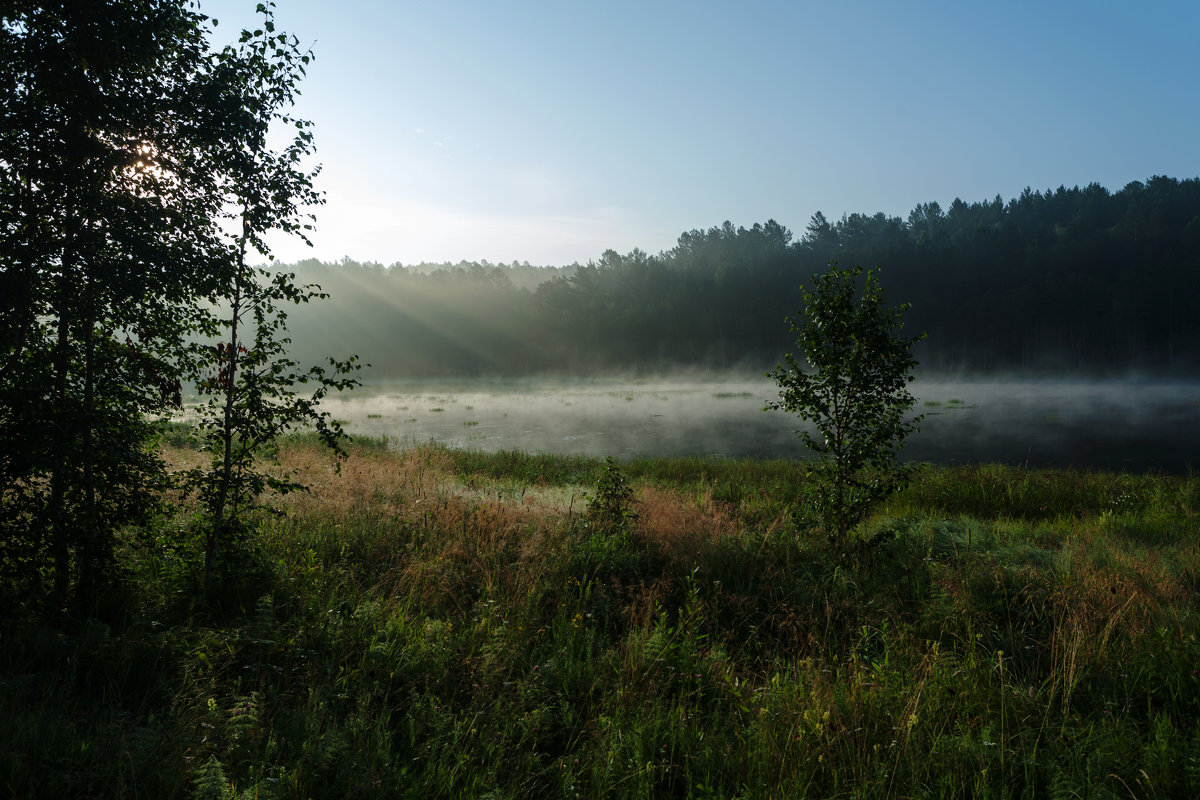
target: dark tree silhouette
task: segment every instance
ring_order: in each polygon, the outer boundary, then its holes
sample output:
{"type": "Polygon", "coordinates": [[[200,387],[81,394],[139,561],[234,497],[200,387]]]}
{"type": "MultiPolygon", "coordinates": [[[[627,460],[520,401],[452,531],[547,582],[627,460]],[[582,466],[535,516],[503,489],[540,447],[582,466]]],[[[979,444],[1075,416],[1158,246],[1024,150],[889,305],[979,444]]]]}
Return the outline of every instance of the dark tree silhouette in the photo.
{"type": "MultiPolygon", "coordinates": [[[[308,60],[288,37],[272,32],[271,3],[259,4],[264,29],[243,34],[242,47],[213,54],[208,41],[209,22],[185,0],[61,0],[5,4],[0,10],[0,584],[10,602],[96,608],[114,575],[115,534],[124,525],[146,521],[155,511],[164,479],[164,467],[150,445],[158,418],[179,404],[182,378],[203,368],[187,342],[217,328],[205,308],[243,303],[257,326],[250,358],[277,383],[288,371],[271,302],[302,299],[312,294],[275,275],[264,287],[247,276],[246,245],[265,253],[261,237],[270,228],[300,228],[296,207],[314,199],[306,178],[292,169],[312,140],[303,124],[294,146],[275,156],[260,147],[266,128],[290,102],[296,69],[308,60]],[[229,200],[237,201],[245,226],[233,242],[222,224],[229,200]]],[[[235,336],[229,338],[225,368],[231,387],[248,377],[235,336]]],[[[301,373],[321,385],[295,417],[314,418],[324,374],[301,373]]],[[[228,436],[251,439],[250,427],[234,432],[228,436]]]]}
{"type": "Polygon", "coordinates": [[[167,357],[182,335],[181,313],[204,286],[213,240],[212,170],[203,156],[212,140],[201,122],[195,81],[205,68],[204,19],[181,2],[63,2],[7,4],[0,21],[0,329],[0,561],[17,587],[36,594],[49,566],[56,603],[65,604],[73,582],[77,602],[88,603],[101,596],[101,583],[109,577],[115,528],[144,518],[153,506],[162,466],[144,447],[151,428],[148,418],[177,402],[177,373],[167,357]]]}

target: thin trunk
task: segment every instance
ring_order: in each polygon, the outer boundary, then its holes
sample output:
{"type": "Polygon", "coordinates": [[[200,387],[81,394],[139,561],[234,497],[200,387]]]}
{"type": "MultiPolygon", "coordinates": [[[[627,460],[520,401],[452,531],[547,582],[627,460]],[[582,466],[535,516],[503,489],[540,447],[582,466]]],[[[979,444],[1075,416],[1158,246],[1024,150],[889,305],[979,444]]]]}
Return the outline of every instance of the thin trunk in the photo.
{"type": "Polygon", "coordinates": [[[81,544],[78,559],[78,571],[77,598],[80,602],[89,603],[97,597],[98,584],[105,556],[97,510],[95,464],[95,314],[92,282],[87,280],[84,293],[85,315],[83,334],[84,338],[84,366],[83,406],[81,415],[83,442],[81,450],[83,467],[84,508],[82,518],[81,544]]]}
{"type": "Polygon", "coordinates": [[[64,257],[60,279],[57,315],[57,337],[54,359],[54,385],[51,407],[52,417],[50,499],[51,531],[51,547],[54,564],[54,600],[61,608],[66,601],[69,584],[70,557],[65,508],[66,490],[68,481],[66,455],[69,449],[67,392],[70,363],[69,337],[71,332],[70,315],[70,294],[69,265],[64,257]]]}
{"type": "MultiPolygon", "coordinates": [[[[21,199],[23,236],[19,245],[24,251],[18,260],[20,264],[21,288],[25,290],[25,297],[15,296],[10,299],[12,315],[21,317],[13,336],[12,350],[8,357],[5,372],[10,374],[19,362],[31,330],[36,322],[35,300],[37,295],[35,266],[33,262],[35,220],[39,219],[35,205],[32,178],[33,164],[36,151],[32,145],[26,127],[23,191],[21,199]]],[[[23,118],[19,124],[28,124],[23,118]]]]}
{"type": "Polygon", "coordinates": [[[837,549],[840,551],[845,534],[846,520],[844,491],[846,479],[844,468],[845,459],[843,442],[844,438],[840,393],[836,390],[833,394],[834,448],[835,519],[836,529],[835,533],[837,549]]]}
{"type": "Polygon", "coordinates": [[[226,518],[229,495],[233,482],[233,441],[235,433],[233,416],[235,403],[238,355],[238,330],[245,270],[245,258],[249,230],[243,213],[243,232],[240,239],[230,316],[230,338],[226,352],[227,358],[226,371],[222,374],[218,363],[218,377],[225,394],[221,434],[223,450],[216,495],[211,509],[212,518],[206,541],[205,566],[206,600],[211,607],[215,601],[217,552],[220,542],[227,537],[227,523],[226,518]]]}
{"type": "MultiPolygon", "coordinates": [[[[13,293],[9,300],[9,310],[15,322],[4,372],[11,374],[19,362],[36,319],[35,303],[36,297],[34,270],[32,262],[32,241],[33,235],[29,230],[34,213],[31,202],[27,199],[21,204],[25,207],[23,215],[24,219],[25,235],[19,246],[24,252],[18,260],[16,283],[13,293]]],[[[32,192],[27,175],[26,182],[26,198],[31,197],[32,192]]]]}

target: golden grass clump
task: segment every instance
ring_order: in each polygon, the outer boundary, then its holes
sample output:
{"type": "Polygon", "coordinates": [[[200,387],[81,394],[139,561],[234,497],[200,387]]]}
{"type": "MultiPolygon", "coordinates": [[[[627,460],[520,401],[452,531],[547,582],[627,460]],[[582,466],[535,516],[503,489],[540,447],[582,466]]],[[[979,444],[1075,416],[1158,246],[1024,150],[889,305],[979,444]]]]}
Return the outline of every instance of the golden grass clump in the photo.
{"type": "Polygon", "coordinates": [[[280,449],[280,464],[283,469],[294,474],[297,480],[310,487],[309,492],[294,494],[286,498],[285,507],[296,513],[317,511],[337,517],[369,508],[375,515],[410,516],[414,508],[438,503],[445,498],[451,467],[446,452],[425,448],[358,454],[338,464],[322,448],[310,443],[289,443],[280,449]]]}
{"type": "Polygon", "coordinates": [[[690,563],[694,558],[720,538],[737,532],[735,522],[724,508],[711,502],[711,488],[707,497],[698,503],[685,497],[682,492],[645,486],[637,493],[637,532],[648,541],[654,543],[671,561],[690,563]]]}

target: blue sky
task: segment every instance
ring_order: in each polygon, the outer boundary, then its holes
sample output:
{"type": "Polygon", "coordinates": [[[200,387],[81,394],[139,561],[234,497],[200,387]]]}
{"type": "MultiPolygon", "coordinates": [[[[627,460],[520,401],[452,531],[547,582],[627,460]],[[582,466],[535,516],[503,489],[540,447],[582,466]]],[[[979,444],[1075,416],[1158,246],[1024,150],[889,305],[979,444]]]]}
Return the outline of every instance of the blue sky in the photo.
{"type": "MultiPolygon", "coordinates": [[[[744,226],[774,218],[800,235],[814,212],[907,214],[917,202],[1011,198],[1022,190],[1099,182],[1113,190],[1158,173],[1186,179],[1200,173],[1200,2],[960,2],[838,0],[821,2],[527,1],[277,0],[276,24],[311,44],[316,54],[296,112],[314,121],[327,205],[320,209],[313,249],[277,239],[276,257],[393,262],[480,260],[558,265],[595,258],[605,249],[657,251],[671,247],[681,232],[731,221],[744,226]]],[[[254,22],[254,0],[201,0],[201,10],[220,20],[215,42],[254,22]]]]}

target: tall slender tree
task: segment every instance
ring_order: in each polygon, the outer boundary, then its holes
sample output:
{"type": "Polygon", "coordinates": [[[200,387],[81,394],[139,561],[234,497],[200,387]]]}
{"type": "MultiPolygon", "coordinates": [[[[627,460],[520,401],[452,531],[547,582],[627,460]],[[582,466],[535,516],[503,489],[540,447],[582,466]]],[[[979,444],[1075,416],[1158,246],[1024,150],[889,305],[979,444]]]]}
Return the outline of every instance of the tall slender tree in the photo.
{"type": "Polygon", "coordinates": [[[312,123],[290,115],[300,81],[312,57],[295,36],[276,31],[272,2],[257,4],[262,26],[242,33],[239,44],[224,49],[215,57],[213,76],[228,104],[226,139],[218,153],[226,212],[236,224],[237,235],[227,244],[219,271],[222,281],[217,295],[225,304],[219,313],[197,309],[209,341],[200,345],[192,362],[201,391],[209,396],[201,423],[211,467],[190,473],[189,484],[197,490],[208,513],[204,543],[204,578],[208,602],[215,603],[220,550],[229,551],[244,530],[245,515],[264,491],[289,492],[304,487],[296,481],[261,468],[257,460],[266,445],[296,426],[313,426],[321,440],[341,457],[344,432],[318,405],[328,391],[355,387],[356,357],[304,369],[286,354],[286,306],[325,297],[317,285],[298,286],[293,275],[251,266],[250,256],[271,257],[265,234],[276,230],[305,238],[313,218],[307,209],[324,201],[312,184],[318,169],[305,167],[313,151],[312,123]],[[273,150],[267,140],[276,127],[295,132],[288,145],[273,150]],[[297,395],[295,387],[312,384],[309,394],[297,395]]]}

